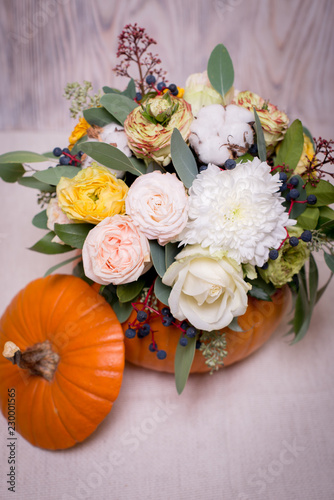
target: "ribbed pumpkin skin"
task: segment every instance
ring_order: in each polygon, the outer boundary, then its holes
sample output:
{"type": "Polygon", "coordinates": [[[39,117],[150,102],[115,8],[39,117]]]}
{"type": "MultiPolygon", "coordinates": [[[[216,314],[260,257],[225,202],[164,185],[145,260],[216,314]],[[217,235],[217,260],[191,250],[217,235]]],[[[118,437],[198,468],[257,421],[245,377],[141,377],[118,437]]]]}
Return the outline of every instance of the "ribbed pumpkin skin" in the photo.
{"type": "MultiPolygon", "coordinates": [[[[238,318],[238,323],[245,332],[235,332],[227,328],[225,328],[228,354],[224,361],[225,366],[230,365],[247,357],[266,342],[280,323],[286,311],[291,296],[287,286],[273,294],[272,302],[262,301],[249,296],[247,312],[238,318]]],[[[141,339],[137,337],[130,339],[125,338],[125,356],[126,360],[136,365],[159,371],[174,373],[174,361],[175,353],[180,336],[180,330],[174,327],[164,327],[159,318],[155,319],[152,318],[149,323],[154,333],[154,337],[159,349],[167,351],[167,357],[163,360],[159,360],[154,353],[150,352],[148,348],[152,340],[150,335],[141,339]]],[[[211,370],[205,363],[205,359],[200,351],[196,350],[191,373],[203,373],[211,370]]],[[[137,313],[133,312],[129,318],[130,322],[135,320],[137,313]]],[[[122,325],[125,332],[128,327],[128,321],[122,325]]],[[[159,310],[164,306],[159,302],[159,310]]]]}
{"type": "Polygon", "coordinates": [[[16,295],[0,320],[0,348],[2,353],[5,341],[13,341],[23,352],[27,347],[46,340],[50,340],[53,350],[61,356],[53,378],[50,383],[42,377],[30,374],[27,370],[23,370],[0,355],[0,394],[2,412],[7,419],[7,407],[8,389],[15,388],[16,410],[16,430],[33,445],[49,449],[64,449],[72,446],[88,437],[109,412],[118,395],[122,380],[124,365],[124,348],[122,328],[111,308],[87,283],[73,276],[63,275],[53,275],[46,278],[38,279],[30,283],[16,295]]]}

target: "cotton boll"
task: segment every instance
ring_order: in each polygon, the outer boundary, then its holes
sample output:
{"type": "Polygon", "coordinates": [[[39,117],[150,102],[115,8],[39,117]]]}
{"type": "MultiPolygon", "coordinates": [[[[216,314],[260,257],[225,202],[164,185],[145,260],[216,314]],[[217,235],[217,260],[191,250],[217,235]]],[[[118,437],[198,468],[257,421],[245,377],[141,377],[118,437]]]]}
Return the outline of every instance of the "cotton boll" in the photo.
{"type": "Polygon", "coordinates": [[[217,136],[213,136],[204,142],[199,144],[195,147],[191,142],[191,144],[195,150],[199,157],[200,161],[206,164],[212,162],[216,165],[221,166],[224,164],[226,160],[232,157],[231,152],[227,146],[223,141],[221,137],[217,136]]]}
{"type": "MultiPolygon", "coordinates": [[[[233,145],[237,145],[243,148],[248,149],[249,145],[253,143],[253,133],[252,129],[249,124],[243,122],[233,123],[224,128],[229,130],[229,135],[227,136],[228,142],[233,149],[233,145]]],[[[235,148],[236,152],[238,156],[244,154],[244,150],[238,150],[238,148],[235,148]]]]}
{"type": "Polygon", "coordinates": [[[254,122],[254,114],[250,111],[240,106],[238,106],[231,104],[226,107],[225,112],[225,119],[226,123],[239,122],[245,122],[247,123],[254,122]]]}

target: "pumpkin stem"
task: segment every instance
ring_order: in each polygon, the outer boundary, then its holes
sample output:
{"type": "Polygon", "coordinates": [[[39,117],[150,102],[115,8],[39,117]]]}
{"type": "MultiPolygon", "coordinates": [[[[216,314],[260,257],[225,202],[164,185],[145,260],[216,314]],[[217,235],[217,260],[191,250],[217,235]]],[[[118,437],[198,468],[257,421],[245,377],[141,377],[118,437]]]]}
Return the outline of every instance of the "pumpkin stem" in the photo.
{"type": "Polygon", "coordinates": [[[3,356],[22,369],[27,369],[33,375],[37,375],[42,377],[48,381],[51,381],[53,377],[60,358],[58,354],[52,350],[52,346],[49,340],[43,342],[34,344],[33,346],[29,347],[23,352],[12,342],[6,342],[4,347],[3,356]]]}

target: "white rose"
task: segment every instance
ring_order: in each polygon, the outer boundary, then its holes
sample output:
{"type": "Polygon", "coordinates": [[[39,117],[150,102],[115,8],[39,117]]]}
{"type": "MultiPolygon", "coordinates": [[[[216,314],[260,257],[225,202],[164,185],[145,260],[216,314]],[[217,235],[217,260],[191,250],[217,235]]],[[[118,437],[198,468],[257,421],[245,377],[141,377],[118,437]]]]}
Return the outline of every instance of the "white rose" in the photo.
{"type": "Polygon", "coordinates": [[[153,171],[154,172],[138,177],[131,186],[125,201],[126,205],[126,212],[140,229],[143,234],[149,239],[157,239],[160,245],[164,245],[169,242],[175,239],[185,226],[188,218],[188,198],[183,183],[177,179],[176,174],[164,173],[164,174],[159,171],[153,171]]]}
{"type": "Polygon", "coordinates": [[[242,268],[232,259],[217,253],[211,256],[208,249],[204,249],[199,245],[187,246],[177,255],[176,260],[167,270],[163,278],[163,283],[172,287],[168,302],[173,316],[181,321],[186,319],[196,328],[207,331],[219,330],[229,325],[234,317],[244,314],[247,308],[247,293],[251,286],[243,280],[242,268]]]}
{"type": "MultiPolygon", "coordinates": [[[[54,227],[55,223],[62,224],[67,224],[75,222],[69,219],[59,206],[57,198],[52,198],[49,203],[46,210],[47,218],[47,228],[54,232],[54,227]]],[[[64,244],[64,242],[56,235],[52,240],[52,242],[57,243],[64,244]]]]}

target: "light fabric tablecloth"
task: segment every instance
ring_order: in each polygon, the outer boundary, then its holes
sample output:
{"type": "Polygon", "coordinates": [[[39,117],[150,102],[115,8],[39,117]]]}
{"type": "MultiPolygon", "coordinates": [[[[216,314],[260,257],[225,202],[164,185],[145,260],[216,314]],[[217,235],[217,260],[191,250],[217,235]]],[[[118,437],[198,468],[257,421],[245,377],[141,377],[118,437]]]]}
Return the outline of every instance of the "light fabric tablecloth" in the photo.
{"type": "MultiPolygon", "coordinates": [[[[334,427],[333,423],[334,407],[334,334],[333,284],[315,309],[309,332],[301,343],[291,346],[288,338],[282,336],[288,329],[283,323],[265,346],[246,360],[212,375],[191,375],[183,395],[177,396],[172,375],[156,373],[127,364],[120,394],[112,410],[95,433],[82,444],[66,451],[52,452],[35,448],[18,435],[16,493],[7,491],[6,476],[8,469],[7,426],[4,417],[0,417],[0,499],[49,500],[97,499],[102,500],[204,500],[334,500],[334,427]]],[[[0,253],[1,279],[0,314],[16,292],[64,257],[40,255],[27,249],[45,234],[29,223],[37,212],[36,191],[0,181],[1,197],[0,253]]],[[[66,134],[53,133],[0,133],[0,153],[15,149],[27,149],[41,152],[66,144],[66,134]]],[[[329,272],[322,264],[320,269],[323,282],[329,272]]]]}

